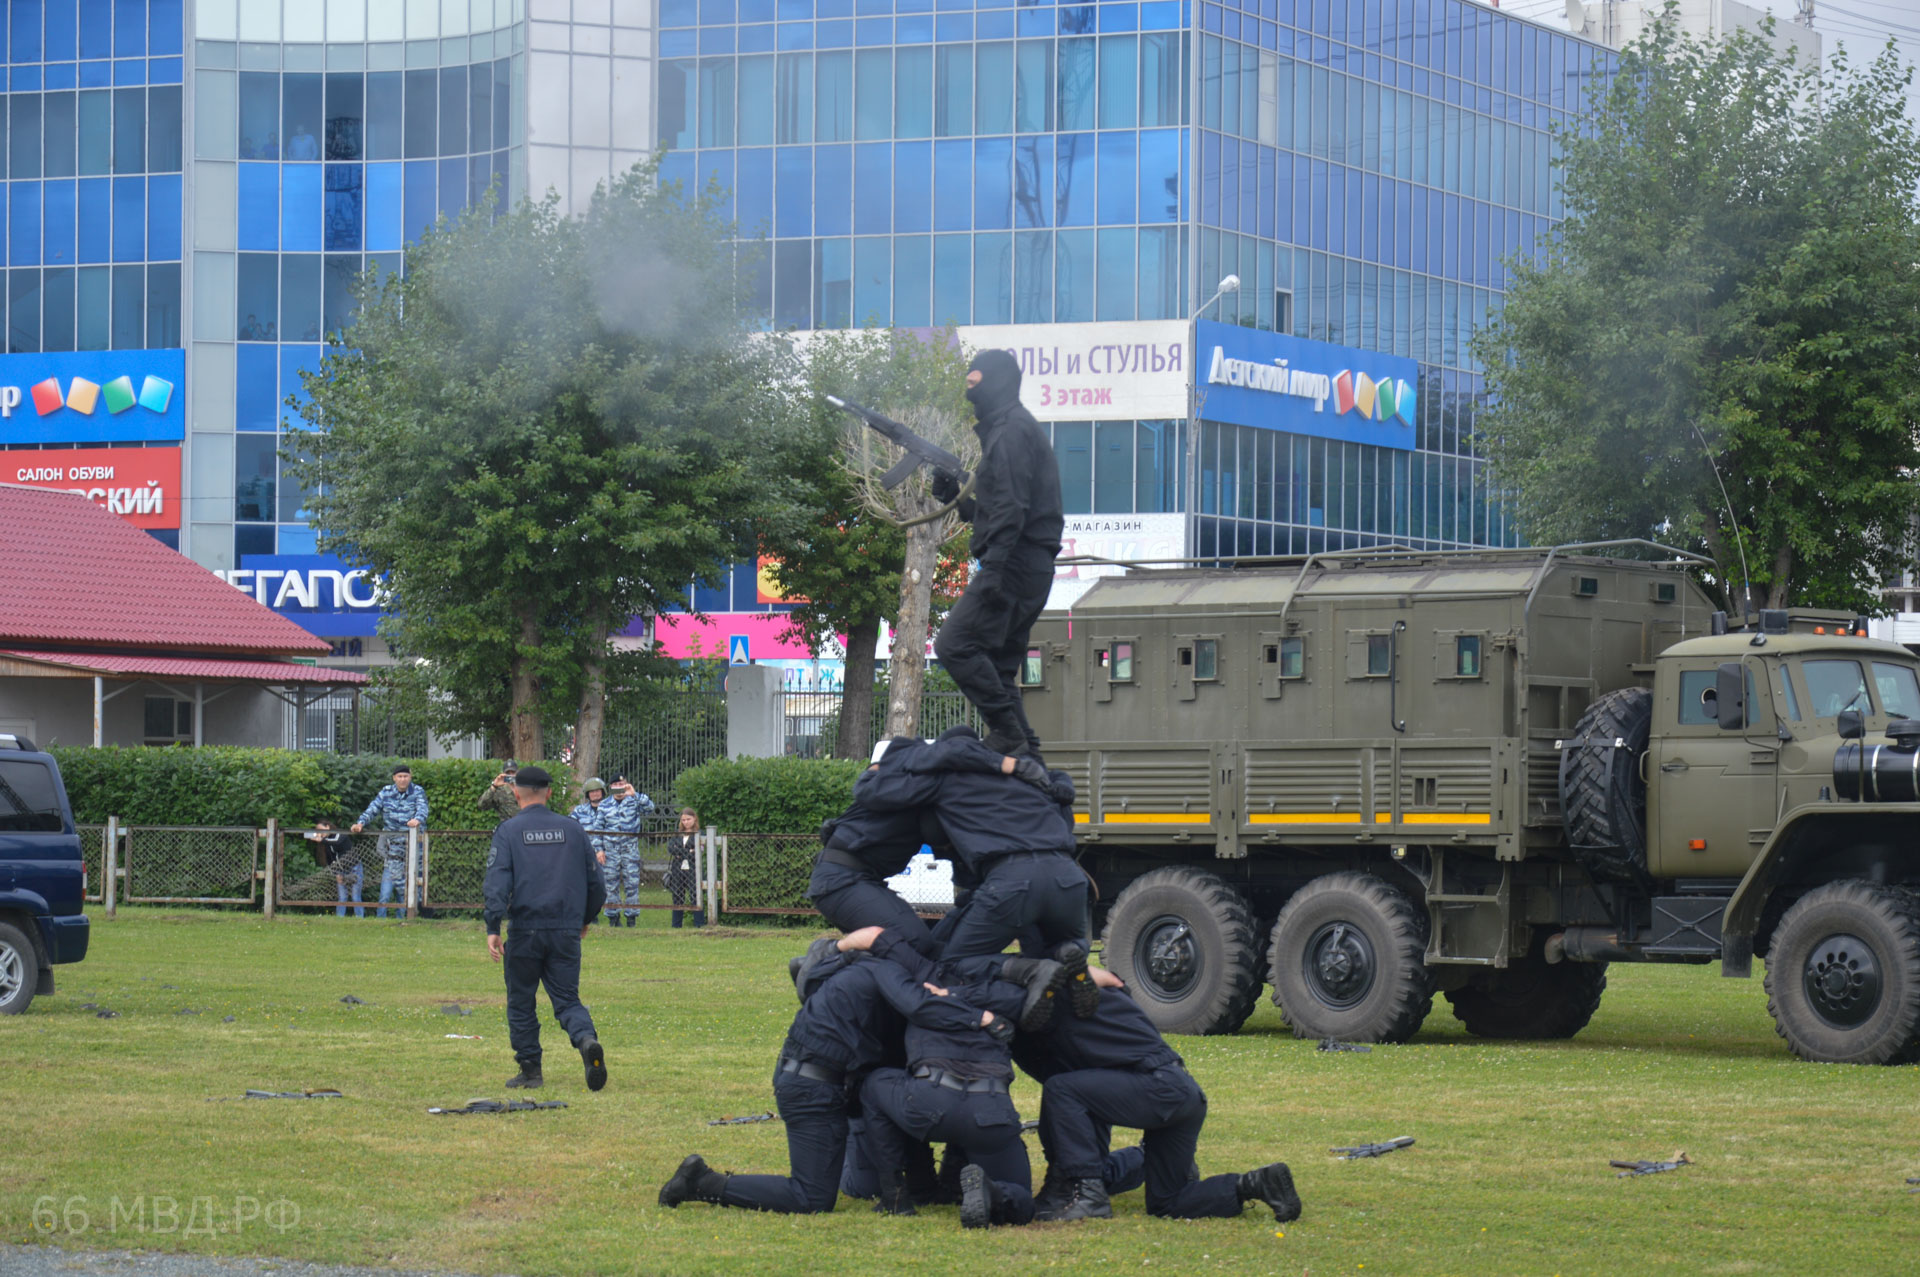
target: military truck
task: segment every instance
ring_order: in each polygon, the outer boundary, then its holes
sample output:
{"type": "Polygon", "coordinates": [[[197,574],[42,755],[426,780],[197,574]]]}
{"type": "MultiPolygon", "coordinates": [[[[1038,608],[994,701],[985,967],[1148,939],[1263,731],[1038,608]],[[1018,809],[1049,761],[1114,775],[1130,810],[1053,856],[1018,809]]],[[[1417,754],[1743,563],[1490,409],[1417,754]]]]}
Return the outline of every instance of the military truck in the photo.
{"type": "Polygon", "coordinates": [[[1814,1061],[1893,1062],[1920,1059],[1920,660],[1841,612],[1760,612],[1749,626],[1732,625],[1695,579],[1702,559],[1644,542],[1439,553],[1380,549],[1112,575],[1036,627],[1022,677],[1029,719],[1078,788],[1078,852],[1097,889],[1105,957],[1165,1031],[1230,1034],[1249,1017],[1266,982],[1297,1036],[1367,1042],[1407,1040],[1442,992],[1469,1033],[1492,1038],[1568,1038],[1591,1020],[1613,961],[1713,964],[1739,978],[1764,956],[1769,1010],[1792,1051],[1814,1061]]]}

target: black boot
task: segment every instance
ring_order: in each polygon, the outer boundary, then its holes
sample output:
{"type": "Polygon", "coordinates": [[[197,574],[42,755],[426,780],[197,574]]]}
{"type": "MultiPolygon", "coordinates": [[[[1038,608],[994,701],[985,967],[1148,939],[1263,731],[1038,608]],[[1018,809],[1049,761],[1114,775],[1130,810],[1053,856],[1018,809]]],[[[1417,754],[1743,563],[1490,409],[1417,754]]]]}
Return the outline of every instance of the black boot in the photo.
{"type": "Polygon", "coordinates": [[[615,913],[609,911],[606,915],[606,923],[609,928],[613,928],[618,926],[620,922],[619,916],[615,913]]]}
{"type": "Polygon", "coordinates": [[[711,1170],[700,1155],[694,1154],[685,1158],[674,1174],[659,1191],[659,1205],[674,1208],[685,1201],[699,1201],[723,1206],[722,1197],[730,1175],[711,1170]]]}
{"type": "Polygon", "coordinates": [[[1088,952],[1080,943],[1069,941],[1056,946],[1053,957],[1065,970],[1064,982],[1070,998],[1073,1013],[1077,1018],[1091,1019],[1097,1011],[1100,995],[1099,987],[1094,982],[1088,969],[1088,952]]]}
{"type": "Polygon", "coordinates": [[[585,1067],[586,1080],[589,1090],[597,1092],[605,1086],[607,1079],[607,1071],[602,1047],[596,1037],[590,1037],[580,1044],[579,1050],[585,1067]]]}
{"type": "Polygon", "coordinates": [[[877,1213],[908,1216],[917,1215],[906,1184],[906,1174],[904,1170],[893,1170],[881,1184],[873,1210],[877,1213]]]}
{"type": "Polygon", "coordinates": [[[1056,1222],[1069,1222],[1091,1218],[1112,1218],[1112,1211],[1108,1194],[1103,1181],[1097,1177],[1070,1182],[1070,1195],[1060,1209],[1050,1217],[1056,1222]]]}
{"type": "Polygon", "coordinates": [[[1067,988],[1068,972],[1060,963],[1047,959],[1012,958],[1003,963],[1000,978],[1008,982],[1023,985],[1028,991],[1018,1022],[1019,1030],[1026,1032],[1038,1032],[1046,1029],[1053,1019],[1059,996],[1067,988]]]}
{"type": "Polygon", "coordinates": [[[636,924],[637,919],[637,915],[633,914],[626,914],[624,917],[624,925],[629,928],[633,928],[636,924]]]}
{"type": "Polygon", "coordinates": [[[960,1180],[962,1194],[960,1214],[963,1228],[984,1228],[1001,1221],[1004,1199],[999,1189],[979,1165],[970,1164],[961,1169],[960,1180]]]}
{"type": "Polygon", "coordinates": [[[1241,1175],[1236,1189],[1242,1203],[1259,1199],[1272,1208],[1276,1222],[1286,1223],[1296,1220],[1302,1215],[1302,1203],[1294,1187],[1289,1168],[1285,1163],[1276,1162],[1241,1175]]]}
{"type": "Polygon", "coordinates": [[[1071,1196],[1072,1182],[1063,1180],[1050,1166],[1039,1189],[1034,1195],[1035,1212],[1034,1217],[1036,1222],[1052,1221],[1058,1211],[1064,1208],[1071,1196]]]}
{"type": "Polygon", "coordinates": [[[519,1061],[519,1073],[505,1083],[506,1087],[513,1089],[539,1089],[544,1083],[540,1061],[536,1060],[531,1062],[519,1061]]]}
{"type": "Polygon", "coordinates": [[[1018,721],[1010,715],[1006,715],[1001,721],[988,723],[989,731],[983,742],[988,749],[1000,754],[1018,756],[1027,750],[1029,742],[1018,721]]]}

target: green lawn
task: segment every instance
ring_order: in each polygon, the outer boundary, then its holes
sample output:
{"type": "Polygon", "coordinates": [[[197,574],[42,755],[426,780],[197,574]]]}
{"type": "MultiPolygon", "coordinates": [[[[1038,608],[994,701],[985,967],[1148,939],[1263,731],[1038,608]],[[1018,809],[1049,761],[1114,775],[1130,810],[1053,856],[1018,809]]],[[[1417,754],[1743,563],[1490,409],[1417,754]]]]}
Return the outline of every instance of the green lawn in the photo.
{"type": "MultiPolygon", "coordinates": [[[[0,1024],[0,1238],[30,1241],[50,1196],[61,1245],[153,1248],[522,1274],[677,1272],[831,1273],[1093,1271],[1280,1273],[1912,1273],[1920,1263],[1920,1199],[1903,1182],[1920,1174],[1920,1070],[1811,1065],[1793,1060],[1772,1031],[1759,981],[1723,981],[1709,968],[1618,968],[1596,1022],[1571,1044],[1487,1044],[1464,1036],[1442,1001],[1414,1044],[1333,1055],[1292,1039],[1266,1003],[1239,1037],[1174,1040],[1212,1100],[1199,1160],[1208,1173],[1290,1161],[1307,1213],[1281,1231],[1261,1209],[1234,1220],[1179,1223],[1146,1218],[1138,1193],[1117,1200],[1114,1221],[963,1234],[952,1207],[892,1220],[846,1200],[831,1216],[794,1218],[655,1204],[656,1189],[686,1152],[701,1151],[719,1168],[770,1171],[785,1167],[780,1124],[708,1128],[705,1120],[771,1108],[770,1070],[794,1004],[784,965],[811,933],[743,930],[669,931],[656,913],[635,930],[589,936],[583,988],[608,1051],[612,1082],[596,1096],[549,1018],[547,1098],[567,1101],[565,1111],[489,1116],[429,1117],[427,1107],[492,1095],[511,1072],[501,979],[473,922],[392,923],[131,910],[95,924],[92,957],[60,971],[61,993],[0,1024]],[[1673,1174],[1617,1180],[1608,1158],[1665,1158],[1681,1147],[1698,1163],[1673,1174]],[[1375,1161],[1336,1162],[1327,1146],[1413,1134],[1418,1146],[1375,1161]],[[333,1086],[345,1100],[206,1102],[211,1096],[333,1086]],[[156,1195],[179,1204],[174,1228],[152,1212],[156,1195]],[[241,1198],[258,1203],[259,1217],[234,1221],[241,1198]],[[453,1000],[474,1008],[466,1019],[441,1012],[453,1000]],[[127,1222],[138,1197],[146,1231],[127,1222]],[[85,1001],[120,1012],[100,1020],[85,1001]]],[[[1031,1117],[1038,1089],[1023,1081],[1014,1099],[1031,1117]]]]}

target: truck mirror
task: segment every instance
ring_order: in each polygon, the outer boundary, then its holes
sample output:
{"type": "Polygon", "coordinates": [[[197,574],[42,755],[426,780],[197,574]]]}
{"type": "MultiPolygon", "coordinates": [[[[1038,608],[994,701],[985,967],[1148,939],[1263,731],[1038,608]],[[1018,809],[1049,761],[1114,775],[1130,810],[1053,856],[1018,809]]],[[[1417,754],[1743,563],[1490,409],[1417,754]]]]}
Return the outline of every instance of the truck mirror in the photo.
{"type": "Polygon", "coordinates": [[[1721,663],[1716,670],[1714,710],[1719,727],[1724,730],[1741,730],[1747,725],[1745,701],[1745,674],[1741,662],[1721,663]]]}
{"type": "Polygon", "coordinates": [[[1836,730],[1841,739],[1862,739],[1865,734],[1865,718],[1862,711],[1849,709],[1840,712],[1836,718],[1836,730]]]}

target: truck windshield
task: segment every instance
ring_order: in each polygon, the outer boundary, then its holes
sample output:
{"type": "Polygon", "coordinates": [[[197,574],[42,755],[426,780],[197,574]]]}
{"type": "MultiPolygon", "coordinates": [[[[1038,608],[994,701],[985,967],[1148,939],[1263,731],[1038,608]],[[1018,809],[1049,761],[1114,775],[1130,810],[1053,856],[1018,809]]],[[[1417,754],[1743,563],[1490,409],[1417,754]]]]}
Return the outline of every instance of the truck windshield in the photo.
{"type": "Polygon", "coordinates": [[[1872,665],[1876,689],[1883,709],[1890,717],[1920,718],[1920,682],[1911,666],[1876,661],[1872,665]]]}
{"type": "Polygon", "coordinates": [[[1822,659],[1805,661],[1802,667],[1815,717],[1833,717],[1850,706],[1868,713],[1871,709],[1866,697],[1863,672],[1857,660],[1822,659]]]}

